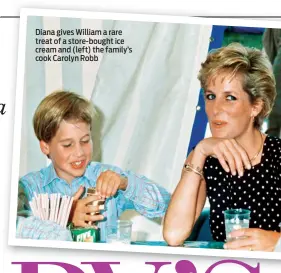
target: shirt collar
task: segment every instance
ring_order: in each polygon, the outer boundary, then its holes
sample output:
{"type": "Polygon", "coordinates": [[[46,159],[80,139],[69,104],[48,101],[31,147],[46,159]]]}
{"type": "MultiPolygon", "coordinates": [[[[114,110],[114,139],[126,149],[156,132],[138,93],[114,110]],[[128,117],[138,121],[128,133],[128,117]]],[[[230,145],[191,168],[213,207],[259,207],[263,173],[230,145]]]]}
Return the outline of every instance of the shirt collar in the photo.
{"type": "Polygon", "coordinates": [[[60,179],[57,175],[53,165],[52,162],[45,170],[45,176],[44,174],[45,179],[44,180],[43,187],[46,186],[52,182],[56,179],[60,179]]]}
{"type": "MultiPolygon", "coordinates": [[[[61,179],[57,174],[52,163],[45,169],[45,176],[44,174],[45,179],[44,180],[43,187],[47,186],[49,184],[55,180],[59,180],[61,179]]],[[[80,179],[84,177],[88,180],[90,180],[90,163],[89,163],[83,176],[76,179],[80,179]]]]}
{"type": "Polygon", "coordinates": [[[90,181],[90,176],[91,178],[90,173],[91,173],[90,170],[91,168],[90,167],[91,163],[89,163],[83,176],[90,181]]]}

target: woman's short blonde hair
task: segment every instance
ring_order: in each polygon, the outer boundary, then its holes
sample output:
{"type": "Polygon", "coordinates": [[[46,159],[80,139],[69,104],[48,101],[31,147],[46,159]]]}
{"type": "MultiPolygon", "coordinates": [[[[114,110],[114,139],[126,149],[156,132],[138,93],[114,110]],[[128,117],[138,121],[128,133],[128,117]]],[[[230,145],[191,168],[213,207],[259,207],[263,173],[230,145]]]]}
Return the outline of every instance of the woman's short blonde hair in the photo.
{"type": "Polygon", "coordinates": [[[250,102],[253,104],[259,99],[263,101],[263,109],[255,119],[254,124],[255,128],[260,128],[264,120],[270,112],[273,106],[276,95],[275,79],[273,73],[271,64],[265,53],[257,49],[245,47],[238,43],[232,43],[227,46],[214,50],[209,53],[205,62],[201,64],[201,68],[199,72],[198,78],[203,89],[206,89],[210,80],[223,71],[229,71],[234,77],[237,73],[243,76],[243,81],[242,85],[244,90],[249,96],[250,102]]]}
{"type": "Polygon", "coordinates": [[[83,121],[91,126],[94,113],[94,109],[91,102],[74,92],[62,91],[55,91],[43,99],[38,106],[33,117],[33,123],[34,131],[38,139],[46,142],[50,142],[55,135],[60,125],[63,120],[67,121],[71,120],[76,121],[83,121]]]}

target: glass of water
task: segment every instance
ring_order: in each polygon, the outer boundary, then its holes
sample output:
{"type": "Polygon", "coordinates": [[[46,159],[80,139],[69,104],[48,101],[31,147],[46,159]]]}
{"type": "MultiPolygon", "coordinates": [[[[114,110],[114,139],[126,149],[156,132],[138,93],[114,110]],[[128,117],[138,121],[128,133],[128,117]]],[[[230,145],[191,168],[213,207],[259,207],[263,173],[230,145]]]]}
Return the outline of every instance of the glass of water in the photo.
{"type": "Polygon", "coordinates": [[[250,215],[251,211],[246,209],[230,209],[224,211],[225,225],[226,237],[226,241],[232,241],[237,239],[241,239],[241,237],[235,238],[230,237],[230,233],[235,230],[237,230],[243,228],[249,228],[250,215]]]}
{"type": "Polygon", "coordinates": [[[111,225],[107,226],[106,233],[106,241],[107,243],[116,244],[130,244],[131,242],[132,225],[132,221],[126,220],[118,220],[115,225],[111,225]]]}

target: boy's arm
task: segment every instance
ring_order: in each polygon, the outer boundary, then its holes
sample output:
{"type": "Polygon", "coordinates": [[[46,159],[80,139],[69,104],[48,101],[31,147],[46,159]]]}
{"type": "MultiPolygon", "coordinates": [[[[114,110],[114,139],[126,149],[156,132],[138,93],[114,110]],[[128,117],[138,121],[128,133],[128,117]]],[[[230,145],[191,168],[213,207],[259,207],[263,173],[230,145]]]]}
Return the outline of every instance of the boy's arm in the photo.
{"type": "Polygon", "coordinates": [[[18,216],[17,218],[17,222],[16,237],[22,239],[32,239],[51,240],[72,241],[71,232],[67,229],[62,227],[54,222],[50,221],[44,221],[36,217],[32,216],[26,217],[18,216]]]}
{"type": "MultiPolygon", "coordinates": [[[[149,218],[155,218],[164,216],[171,196],[164,188],[152,182],[144,176],[137,175],[131,171],[124,171],[119,168],[115,166],[104,164],[99,163],[95,163],[95,167],[97,179],[102,181],[107,180],[102,178],[102,173],[110,170],[127,179],[127,185],[126,189],[121,189],[119,188],[117,197],[116,199],[117,203],[118,217],[125,210],[130,209],[134,209],[143,215],[149,218]]],[[[108,174],[109,178],[114,177],[108,174]]]]}
{"type": "Polygon", "coordinates": [[[32,199],[30,195],[32,191],[27,187],[28,183],[23,183],[27,181],[20,180],[19,184],[18,195],[18,206],[16,235],[17,238],[25,239],[38,239],[59,240],[72,241],[71,232],[67,229],[62,227],[54,222],[50,221],[44,221],[36,217],[32,216],[32,212],[31,212],[29,204],[29,200],[32,199]]]}
{"type": "Polygon", "coordinates": [[[117,204],[120,211],[119,213],[127,209],[134,209],[143,215],[149,218],[155,218],[164,216],[170,200],[171,196],[164,188],[152,182],[144,176],[137,175],[130,171],[125,172],[121,172],[121,175],[127,178],[128,182],[127,187],[125,191],[119,190],[119,199],[117,204]]]}

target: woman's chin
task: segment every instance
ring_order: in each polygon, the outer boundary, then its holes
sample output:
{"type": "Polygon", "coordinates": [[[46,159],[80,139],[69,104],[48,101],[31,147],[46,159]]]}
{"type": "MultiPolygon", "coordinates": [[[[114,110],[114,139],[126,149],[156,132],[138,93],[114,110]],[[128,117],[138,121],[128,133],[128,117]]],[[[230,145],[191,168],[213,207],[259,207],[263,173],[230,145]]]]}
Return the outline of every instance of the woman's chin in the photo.
{"type": "Polygon", "coordinates": [[[212,137],[219,138],[230,138],[229,135],[229,133],[228,132],[224,132],[215,130],[212,132],[212,137]]]}

